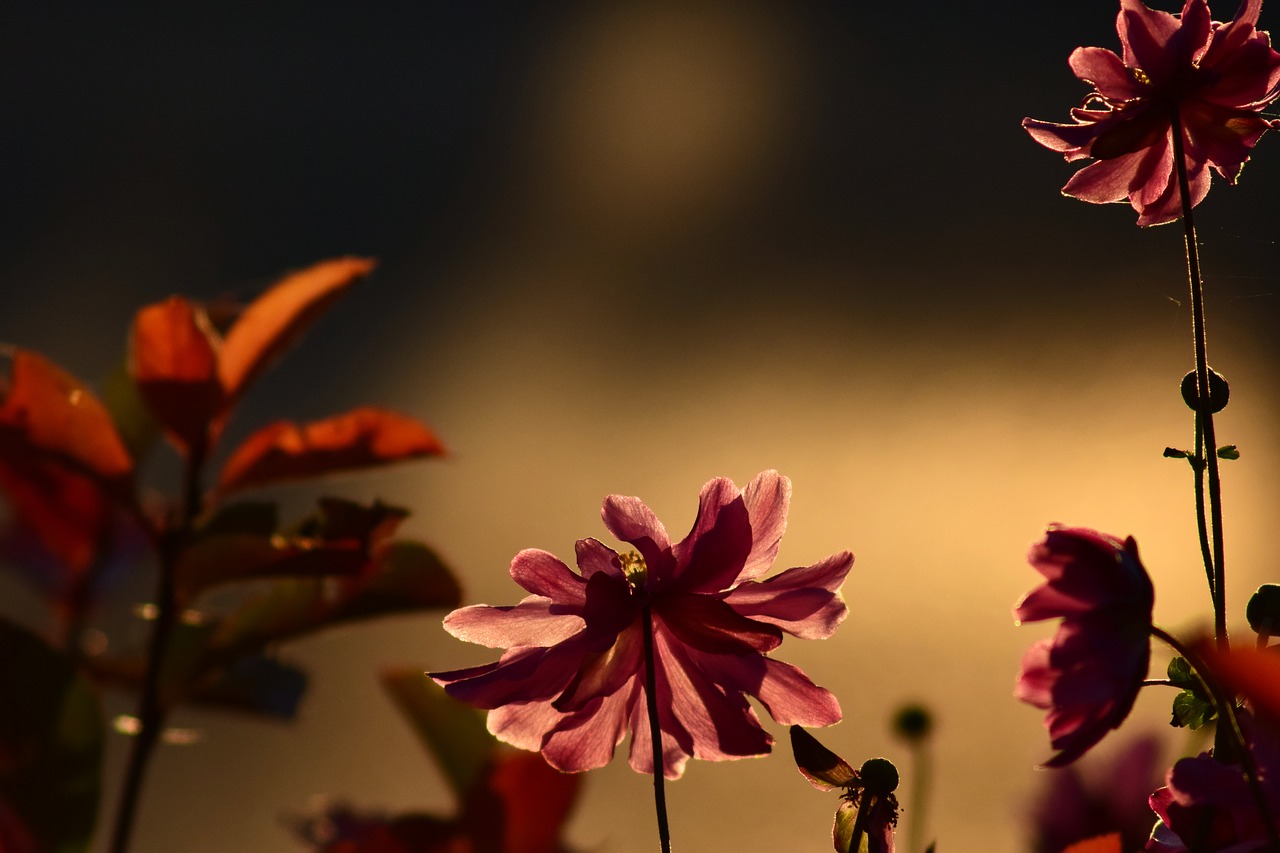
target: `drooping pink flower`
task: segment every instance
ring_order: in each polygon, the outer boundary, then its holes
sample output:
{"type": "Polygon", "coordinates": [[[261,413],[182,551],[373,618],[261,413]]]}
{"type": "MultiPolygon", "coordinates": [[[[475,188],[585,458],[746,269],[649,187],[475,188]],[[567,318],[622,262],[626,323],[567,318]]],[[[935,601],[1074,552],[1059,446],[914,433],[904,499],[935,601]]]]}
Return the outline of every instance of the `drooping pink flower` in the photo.
{"type": "Polygon", "coordinates": [[[786,632],[805,639],[829,637],[848,612],[838,591],[854,560],[847,551],[760,581],[775,559],[786,522],[791,482],[774,471],[765,471],[740,491],[729,479],[712,479],[701,491],[697,518],[688,536],[673,544],[660,520],[637,497],[609,496],[601,512],[608,531],[636,549],[622,555],[593,538],[576,542],[577,574],[549,552],[528,549],[517,554],[509,569],[514,580],[532,594],[513,607],[470,606],[450,613],[443,625],[459,639],[507,650],[497,663],[431,675],[451,696],[489,710],[488,727],[500,740],[541,753],[555,768],[576,773],[605,765],[627,732],[631,732],[630,764],[637,772],[653,773],[653,751],[646,704],[643,609],[651,611],[664,776],[677,779],[688,759],[722,760],[766,754],[773,743],[744,696],[755,696],[778,723],[825,727],[842,718],[835,696],[812,683],[799,669],[768,656],[786,632]]]}
{"type": "Polygon", "coordinates": [[[1175,170],[1173,125],[1176,116],[1182,127],[1182,144],[1193,206],[1205,198],[1210,184],[1210,168],[1233,184],[1259,137],[1277,123],[1264,120],[1259,112],[1280,95],[1280,54],[1273,50],[1267,33],[1256,29],[1262,0],[1243,0],[1231,22],[1211,21],[1207,0],[1186,0],[1180,16],[1149,8],[1138,0],[1121,0],[1117,24],[1123,57],[1101,47],[1077,47],[1068,60],[1077,77],[1094,87],[1081,106],[1072,110],[1073,124],[1057,124],[1027,118],[1022,124],[1037,142],[1063,154],[1068,163],[1091,158],[1096,161],[1077,172],[1061,190],[1066,195],[1093,203],[1130,202],[1144,226],[1170,222],[1182,216],[1181,201],[1175,170]]]}
{"type": "Polygon", "coordinates": [[[1015,691],[1017,698],[1048,711],[1045,722],[1054,749],[1059,751],[1044,764],[1050,767],[1066,766],[1078,758],[1127,717],[1148,670],[1154,590],[1131,537],[1126,542],[1087,528],[1070,528],[1054,525],[1049,528],[1044,540],[1031,547],[1027,560],[1046,578],[1046,583],[1027,594],[1013,609],[1018,623],[1063,618],[1055,637],[1035,643],[1023,657],[1015,691]]]}
{"type": "MultiPolygon", "coordinates": [[[[1159,818],[1146,849],[1158,853],[1187,853],[1193,846],[1208,853],[1268,853],[1273,847],[1253,793],[1240,765],[1220,762],[1208,752],[1177,762],[1167,775],[1166,785],[1150,795],[1150,806],[1159,818]]],[[[1238,711],[1239,719],[1259,774],[1261,786],[1273,816],[1280,816],[1280,782],[1274,775],[1280,768],[1280,745],[1274,733],[1262,727],[1246,712],[1238,711]]]]}

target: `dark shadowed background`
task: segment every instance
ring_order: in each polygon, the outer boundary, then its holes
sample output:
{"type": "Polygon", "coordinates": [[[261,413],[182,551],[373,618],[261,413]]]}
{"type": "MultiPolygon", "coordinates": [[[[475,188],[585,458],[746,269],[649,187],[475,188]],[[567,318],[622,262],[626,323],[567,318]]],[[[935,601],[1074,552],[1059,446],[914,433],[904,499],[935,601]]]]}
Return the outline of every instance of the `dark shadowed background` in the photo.
{"type": "MultiPolygon", "coordinates": [[[[125,10],[26,4],[5,11],[0,44],[0,340],[40,350],[86,380],[103,379],[122,359],[125,328],[138,307],[171,294],[251,296],[284,271],[340,254],[375,255],[381,264],[248,396],[225,446],[271,417],[314,418],[367,402],[398,407],[434,425],[452,450],[449,459],[343,480],[340,492],[410,506],[409,532],[437,546],[463,578],[470,602],[514,603],[521,594],[505,573],[512,554],[531,546],[570,556],[575,538],[606,535],[597,512],[606,493],[640,494],[677,535],[691,524],[703,481],[776,467],[794,480],[795,497],[781,565],[806,565],[845,547],[858,556],[844,592],[852,615],[831,641],[785,643],[778,653],[840,696],[847,720],[819,737],[854,762],[882,753],[910,767],[886,726],[899,702],[926,701],[939,717],[931,830],[945,852],[1024,850],[1025,808],[1048,774],[1031,769],[1049,754],[1039,714],[1010,697],[1019,654],[1049,626],[1012,627],[1010,605],[1037,580],[1024,551],[1052,520],[1136,535],[1157,586],[1157,620],[1174,628],[1207,623],[1186,465],[1161,458],[1163,447],[1190,442],[1190,414],[1176,394],[1192,356],[1179,226],[1139,231],[1127,206],[1096,208],[1057,195],[1072,169],[1020,131],[1022,116],[1061,120],[1086,91],[1065,65],[1076,44],[1115,46],[1115,2],[719,3],[690,2],[229,5],[125,10]]],[[[138,853],[294,850],[281,820],[323,793],[386,809],[450,809],[442,781],[378,690],[373,672],[387,663],[449,669],[492,657],[448,638],[433,615],[338,631],[283,650],[314,675],[299,723],[286,727],[189,711],[174,721],[203,731],[200,744],[166,748],[154,764],[137,834],[138,853]]],[[[1220,181],[1198,212],[1208,289],[1211,362],[1233,382],[1219,437],[1243,451],[1225,470],[1231,619],[1238,626],[1248,591],[1274,575],[1274,510],[1278,496],[1280,137],[1264,137],[1238,188],[1220,181]]],[[[782,727],[766,722],[781,744],[769,759],[691,766],[669,791],[673,836],[682,850],[826,850],[835,797],[814,792],[793,768],[782,727]]],[[[589,779],[569,837],[591,851],[652,850],[651,786],[619,757],[589,779]]],[[[1171,757],[1189,746],[1165,727],[1169,695],[1146,696],[1109,748],[1142,731],[1166,729],[1171,757]]],[[[34,601],[10,583],[0,608],[22,612],[34,601]]],[[[283,488],[275,493],[301,511],[315,491],[283,488]]],[[[172,491],[172,463],[157,459],[155,486],[172,491]]],[[[115,737],[109,770],[117,776],[126,745],[115,737]]],[[[1280,27],[1276,8],[1263,9],[1262,27],[1280,27]]]]}

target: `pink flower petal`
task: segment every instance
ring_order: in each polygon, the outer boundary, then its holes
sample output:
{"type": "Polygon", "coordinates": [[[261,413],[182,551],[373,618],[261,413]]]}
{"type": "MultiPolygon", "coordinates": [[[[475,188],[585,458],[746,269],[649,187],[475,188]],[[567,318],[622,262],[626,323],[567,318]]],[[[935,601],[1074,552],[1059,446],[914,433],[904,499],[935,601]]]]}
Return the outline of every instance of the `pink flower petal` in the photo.
{"type": "Polygon", "coordinates": [[[736,654],[747,654],[770,651],[780,645],[783,637],[778,627],[743,617],[724,601],[713,596],[678,593],[664,596],[654,609],[654,619],[668,630],[684,644],[706,652],[736,654]]]}
{"type": "Polygon", "coordinates": [[[1121,59],[1113,51],[1098,47],[1081,47],[1072,52],[1068,60],[1071,68],[1079,79],[1094,86],[1101,95],[1109,100],[1122,101],[1138,97],[1144,93],[1136,79],[1125,66],[1121,59]]]}
{"type": "Polygon", "coordinates": [[[480,708],[493,709],[505,704],[549,699],[563,690],[590,649],[585,643],[568,640],[549,648],[515,648],[508,650],[496,664],[459,671],[428,674],[439,683],[444,685],[447,693],[457,699],[480,708]]]}
{"type": "Polygon", "coordinates": [[[723,687],[753,696],[763,704],[775,721],[781,724],[820,727],[831,725],[842,720],[841,708],[834,695],[813,683],[799,668],[768,657],[715,655],[692,652],[690,657],[711,678],[723,687]]]}
{"type": "Polygon", "coordinates": [[[752,546],[738,577],[739,581],[753,579],[766,573],[775,561],[786,526],[787,516],[791,495],[791,481],[774,470],[767,470],[757,475],[743,490],[743,500],[747,509],[752,538],[752,546]]]}
{"type": "Polygon", "coordinates": [[[518,553],[511,563],[510,574],[515,581],[529,592],[547,597],[560,604],[572,604],[580,606],[586,601],[586,581],[556,557],[548,552],[536,549],[527,549],[518,553]]]}
{"type": "Polygon", "coordinates": [[[1139,0],[1120,0],[1121,9],[1117,22],[1117,29],[1123,48],[1124,65],[1134,68],[1140,68],[1154,81],[1164,81],[1174,73],[1175,63],[1167,48],[1180,26],[1178,19],[1170,13],[1151,9],[1139,0]]]}
{"type": "Polygon", "coordinates": [[[583,630],[585,623],[581,616],[552,613],[553,601],[541,596],[529,596],[516,606],[493,607],[486,605],[475,605],[455,610],[444,619],[444,628],[456,638],[492,648],[508,648],[514,646],[552,646],[583,630]]]}
{"type": "Polygon", "coordinates": [[[726,693],[704,674],[685,654],[683,644],[659,630],[655,632],[655,648],[672,694],[671,709],[691,738],[693,757],[705,760],[722,760],[767,754],[774,740],[761,728],[755,713],[739,692],[726,693]]]}
{"type": "Polygon", "coordinates": [[[810,567],[790,569],[764,581],[744,583],[733,589],[723,600],[742,616],[772,624],[796,636],[807,639],[828,638],[847,615],[848,609],[837,591],[853,565],[854,557],[847,551],[833,555],[810,567]]]}
{"type": "MultiPolygon", "coordinates": [[[[692,739],[675,718],[671,710],[671,693],[665,682],[662,666],[659,661],[658,676],[658,692],[659,726],[663,736],[661,741],[663,773],[665,779],[676,779],[681,776],[688,759],[692,757],[692,739]]],[[[647,713],[646,687],[641,683],[637,687],[637,698],[631,709],[630,727],[632,734],[628,758],[630,766],[637,772],[648,774],[654,773],[653,750],[647,713]]]]}
{"type": "Polygon", "coordinates": [[[604,766],[612,759],[615,750],[626,734],[628,719],[638,694],[638,679],[633,679],[611,695],[597,697],[593,703],[560,720],[541,745],[542,754],[553,767],[566,772],[582,772],[604,766]]]}
{"type": "Polygon", "coordinates": [[[1137,151],[1111,159],[1098,161],[1078,171],[1062,189],[1062,194],[1095,204],[1120,202],[1128,198],[1131,186],[1135,185],[1139,167],[1146,152],[1137,151]]]}
{"type": "Polygon", "coordinates": [[[616,641],[606,650],[585,660],[574,677],[554,704],[557,709],[563,711],[576,711],[599,697],[610,695],[618,691],[638,673],[644,672],[642,623],[637,623],[617,635],[616,641]]]}
{"type": "Polygon", "coordinates": [[[728,588],[742,571],[753,544],[753,536],[749,515],[741,494],[729,479],[719,478],[705,484],[700,495],[698,514],[690,533],[672,548],[676,561],[676,568],[672,580],[682,591],[714,593],[728,588]]]}
{"type": "Polygon", "coordinates": [[[624,578],[618,555],[615,551],[594,538],[586,538],[575,542],[576,562],[584,578],[590,579],[592,575],[598,572],[602,572],[620,579],[624,578]]]}
{"type": "Polygon", "coordinates": [[[570,714],[557,711],[549,701],[532,701],[504,705],[490,710],[487,717],[487,729],[499,740],[521,749],[539,751],[544,740],[562,720],[568,718],[570,714]]]}
{"type": "Polygon", "coordinates": [[[669,538],[664,526],[639,498],[617,495],[611,495],[605,499],[602,509],[602,517],[606,527],[614,537],[634,546],[645,561],[651,574],[661,577],[667,577],[672,573],[674,562],[669,538]]]}

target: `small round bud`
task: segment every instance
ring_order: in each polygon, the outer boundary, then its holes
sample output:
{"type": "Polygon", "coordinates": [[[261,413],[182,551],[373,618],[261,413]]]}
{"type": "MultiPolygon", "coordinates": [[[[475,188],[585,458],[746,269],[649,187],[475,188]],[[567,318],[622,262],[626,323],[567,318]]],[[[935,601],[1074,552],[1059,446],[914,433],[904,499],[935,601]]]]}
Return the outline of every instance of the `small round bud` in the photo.
{"type": "Polygon", "coordinates": [[[892,726],[893,731],[897,736],[910,743],[920,742],[928,738],[933,728],[933,719],[928,709],[921,705],[912,705],[901,707],[893,717],[892,726]]]}
{"type": "Polygon", "coordinates": [[[1272,584],[1264,584],[1258,588],[1249,601],[1246,610],[1246,615],[1251,628],[1257,633],[1271,635],[1280,634],[1280,585],[1272,584]]]}
{"type": "Polygon", "coordinates": [[[864,762],[859,772],[860,781],[865,790],[875,795],[886,796],[894,791],[899,783],[899,774],[894,764],[885,758],[873,758],[864,762]]]}
{"type": "Polygon", "coordinates": [[[1227,405],[1229,398],[1229,384],[1223,376],[1210,369],[1208,376],[1209,393],[1206,405],[1200,405],[1196,372],[1192,371],[1185,375],[1181,383],[1181,393],[1185,403],[1193,410],[1214,414],[1223,410],[1227,405]]]}

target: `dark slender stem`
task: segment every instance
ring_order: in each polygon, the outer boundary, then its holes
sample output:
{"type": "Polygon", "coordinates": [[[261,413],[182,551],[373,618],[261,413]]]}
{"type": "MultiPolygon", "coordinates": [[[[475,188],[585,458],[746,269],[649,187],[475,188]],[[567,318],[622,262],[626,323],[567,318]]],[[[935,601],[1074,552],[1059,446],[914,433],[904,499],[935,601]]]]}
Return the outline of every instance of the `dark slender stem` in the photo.
{"type": "Polygon", "coordinates": [[[1270,807],[1270,803],[1261,783],[1257,766],[1238,719],[1233,695],[1225,691],[1212,675],[1204,661],[1195,651],[1167,632],[1153,625],[1150,634],[1164,642],[1185,658],[1203,685],[1218,714],[1219,722],[1214,752],[1214,757],[1222,760],[1222,747],[1226,738],[1244,772],[1258,811],[1265,827],[1273,850],[1280,851],[1280,833],[1270,807]]]}
{"type": "MultiPolygon", "coordinates": [[[[1184,236],[1192,310],[1197,387],[1196,421],[1198,434],[1202,433],[1204,467],[1207,471],[1210,519],[1209,525],[1212,537],[1212,565],[1206,567],[1213,579],[1211,586],[1214,609],[1215,638],[1220,648],[1227,648],[1222,514],[1216,438],[1212,414],[1209,410],[1210,391],[1203,289],[1193,217],[1191,195],[1185,160],[1182,122],[1176,106],[1172,112],[1172,129],[1173,153],[1183,215],[1184,236]]],[[[1201,522],[1203,525],[1203,501],[1198,501],[1201,522]]],[[[1197,468],[1197,480],[1204,476],[1205,470],[1197,468]]]]}
{"type": "Polygon", "coordinates": [[[1191,461],[1195,479],[1195,499],[1198,535],[1202,558],[1206,573],[1211,599],[1216,603],[1215,581],[1215,562],[1213,558],[1208,529],[1205,496],[1205,474],[1206,464],[1204,454],[1204,438],[1201,419],[1198,412],[1195,417],[1195,451],[1191,461]]]}
{"type": "Polygon", "coordinates": [[[859,853],[867,819],[872,807],[874,797],[864,789],[859,796],[859,804],[851,834],[850,844],[848,848],[848,853],[859,853]]]}
{"type": "Polygon", "coordinates": [[[137,714],[139,728],[133,741],[117,811],[110,849],[112,853],[127,853],[149,762],[163,733],[167,711],[161,692],[161,674],[168,645],[177,624],[178,611],[175,590],[175,567],[199,510],[199,477],[204,457],[203,448],[193,448],[188,457],[184,473],[183,500],[180,518],[171,529],[162,534],[160,542],[160,561],[155,616],[148,648],[145,673],[137,714]]]}
{"type": "Polygon", "coordinates": [[[644,649],[646,669],[646,694],[648,718],[653,755],[653,770],[655,806],[660,842],[662,853],[670,853],[671,848],[669,827],[667,817],[664,784],[664,765],[657,695],[656,665],[654,647],[652,614],[649,606],[645,605],[642,611],[644,649]]]}

